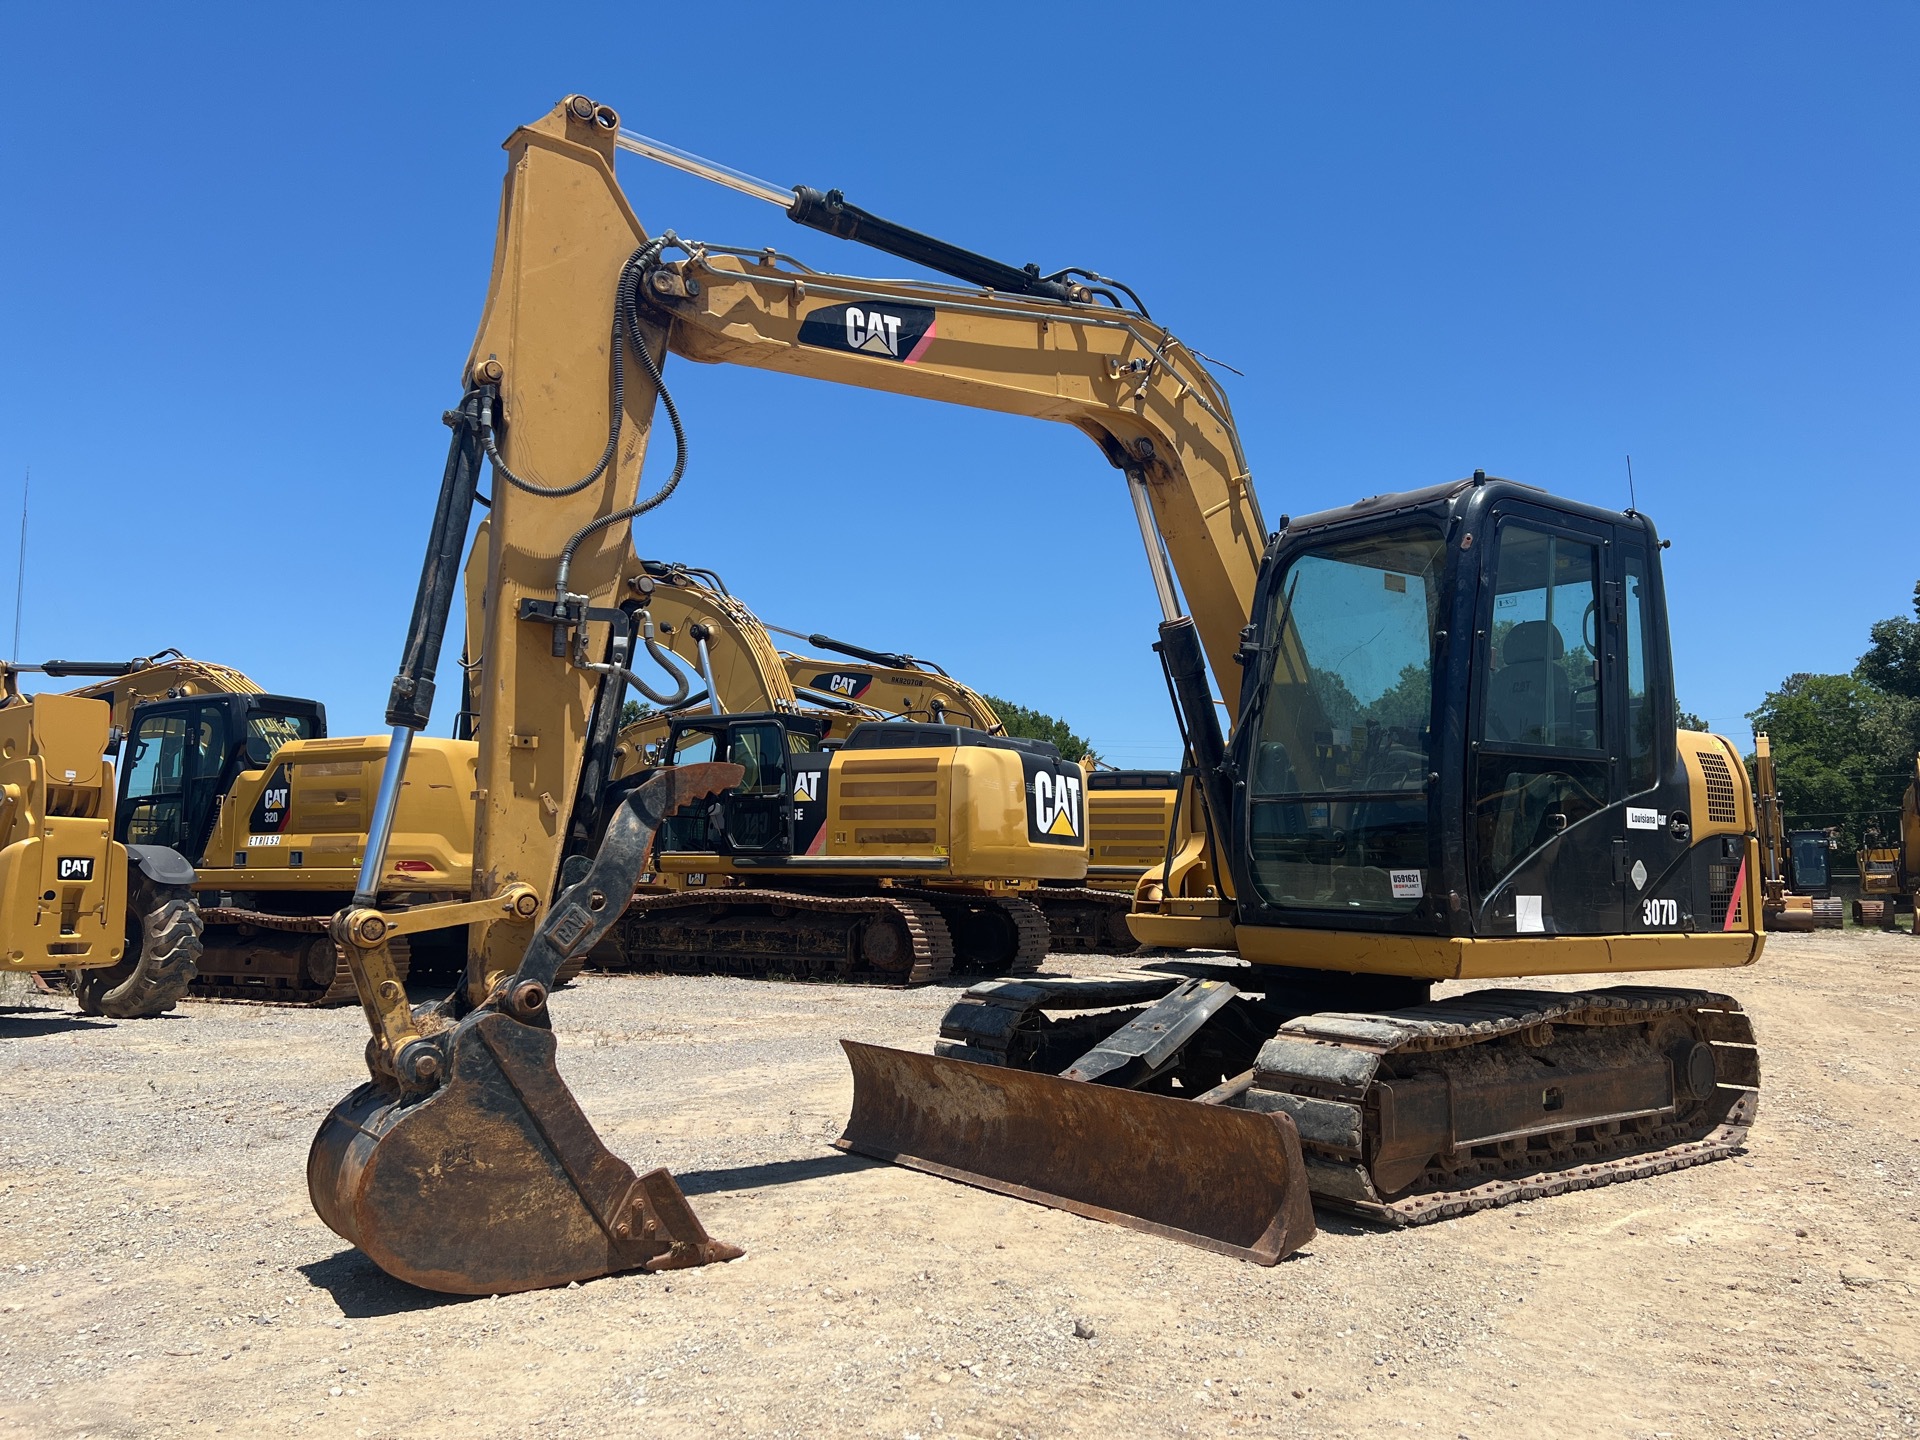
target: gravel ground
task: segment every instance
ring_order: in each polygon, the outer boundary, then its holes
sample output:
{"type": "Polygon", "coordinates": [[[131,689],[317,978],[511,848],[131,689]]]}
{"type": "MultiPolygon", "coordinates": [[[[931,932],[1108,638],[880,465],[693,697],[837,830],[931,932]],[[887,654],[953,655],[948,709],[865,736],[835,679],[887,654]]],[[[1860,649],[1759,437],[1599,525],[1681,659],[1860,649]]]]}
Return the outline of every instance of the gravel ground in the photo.
{"type": "Polygon", "coordinates": [[[1441,1436],[1915,1435],[1920,1429],[1920,1360],[1914,1296],[1920,1121],[1914,1110],[1920,945],[1908,935],[1778,936],[1754,971],[1644,979],[1731,989],[1756,1015],[1768,1088],[1748,1154],[1725,1163],[1394,1233],[1321,1214],[1322,1233],[1292,1260],[1269,1270],[831,1151],[851,1094],[838,1036],[927,1049],[951,989],[899,993],[712,980],[589,977],[554,999],[563,1071],[610,1145],[636,1166],[670,1163],[713,1234],[746,1246],[742,1261],[659,1277],[620,1276],[565,1290],[474,1301],[429,1295],[391,1281],[319,1224],[304,1193],[304,1153],[321,1114],[363,1076],[358,1011],[299,1012],[191,1003],[159,1022],[102,1024],[17,989],[0,1000],[0,1069],[13,1102],[0,1117],[0,1436],[823,1434],[1014,1436],[1366,1434],[1399,1429],[1441,1436]]]}

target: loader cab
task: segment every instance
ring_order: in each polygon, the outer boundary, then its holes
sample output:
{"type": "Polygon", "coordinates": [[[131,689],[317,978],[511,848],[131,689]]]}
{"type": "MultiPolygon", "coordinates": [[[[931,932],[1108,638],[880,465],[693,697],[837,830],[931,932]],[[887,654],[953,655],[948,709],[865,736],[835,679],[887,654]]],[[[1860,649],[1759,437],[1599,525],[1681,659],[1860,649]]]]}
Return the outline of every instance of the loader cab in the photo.
{"type": "Polygon", "coordinates": [[[122,843],[167,846],[199,866],[220,805],[242,771],[266,768],[280,747],[292,741],[326,737],[325,708],[312,700],[260,694],[206,694],[165,699],[137,706],[131,718],[123,757],[115,834],[122,843]]]}
{"type": "Polygon", "coordinates": [[[810,805],[825,811],[817,786],[810,790],[806,776],[826,767],[822,743],[829,723],[827,717],[773,712],[755,712],[675,720],[665,744],[666,763],[676,766],[717,760],[742,765],[743,781],[718,796],[690,804],[663,822],[659,846],[663,852],[765,855],[795,853],[796,822],[805,829],[810,805]]]}
{"type": "Polygon", "coordinates": [[[1242,924],[1492,938],[1718,928],[1742,850],[1733,781],[1705,738],[1681,753],[1656,536],[1646,517],[1563,501],[1534,488],[1478,476],[1472,481],[1375,499],[1289,523],[1269,544],[1241,653],[1247,674],[1233,744],[1236,891],[1242,924]],[[1691,813],[1702,788],[1712,794],[1713,826],[1691,813]],[[1693,855],[1696,827],[1717,840],[1710,854],[1693,855]]]}

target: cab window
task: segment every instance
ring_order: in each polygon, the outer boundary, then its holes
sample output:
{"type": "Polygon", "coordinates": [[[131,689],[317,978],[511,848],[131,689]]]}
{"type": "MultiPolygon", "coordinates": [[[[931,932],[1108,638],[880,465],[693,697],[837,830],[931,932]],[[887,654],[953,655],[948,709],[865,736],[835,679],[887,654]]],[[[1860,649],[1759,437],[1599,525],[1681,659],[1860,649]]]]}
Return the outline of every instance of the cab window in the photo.
{"type": "Polygon", "coordinates": [[[1565,831],[1607,805],[1609,762],[1603,749],[1600,656],[1600,548],[1593,541],[1508,518],[1499,524],[1489,625],[1479,633],[1476,669],[1481,686],[1477,756],[1473,775],[1475,888],[1481,897],[1490,896],[1516,867],[1565,831]]]}
{"type": "Polygon", "coordinates": [[[1439,530],[1422,524],[1336,541],[1298,555],[1288,566],[1264,625],[1274,670],[1260,701],[1250,788],[1249,824],[1255,886],[1270,904],[1404,913],[1420,906],[1429,859],[1427,782],[1433,697],[1432,663],[1445,546],[1439,530]]]}
{"type": "Polygon", "coordinates": [[[1501,529],[1496,571],[1490,650],[1491,674],[1482,710],[1483,740],[1586,750],[1601,749],[1598,673],[1598,548],[1590,543],[1508,521],[1501,529]]]}
{"type": "Polygon", "coordinates": [[[1622,641],[1625,652],[1629,793],[1643,792],[1657,784],[1656,731],[1656,708],[1653,701],[1648,667],[1654,644],[1652,599],[1648,584],[1646,556],[1635,546],[1624,550],[1625,610],[1622,641]]]}
{"type": "Polygon", "coordinates": [[[687,730],[680,733],[674,745],[671,764],[686,765],[708,762],[715,758],[715,734],[706,730],[687,730]]]}
{"type": "Polygon", "coordinates": [[[314,738],[315,721],[313,716],[302,714],[277,715],[257,714],[248,718],[246,725],[246,763],[255,768],[266,765],[282,746],[295,741],[314,738]]]}
{"type": "Polygon", "coordinates": [[[777,795],[781,792],[785,769],[785,753],[780,726],[773,724],[751,724],[732,727],[728,759],[743,768],[743,778],[733,793],[744,795],[777,795]]]}

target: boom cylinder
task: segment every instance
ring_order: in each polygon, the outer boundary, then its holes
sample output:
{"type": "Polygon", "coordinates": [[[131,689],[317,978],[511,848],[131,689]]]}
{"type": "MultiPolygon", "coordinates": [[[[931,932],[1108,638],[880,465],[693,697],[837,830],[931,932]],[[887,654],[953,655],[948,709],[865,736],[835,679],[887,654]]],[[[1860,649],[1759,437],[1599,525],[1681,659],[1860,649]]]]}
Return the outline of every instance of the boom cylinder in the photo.
{"type": "Polygon", "coordinates": [[[459,582],[483,450],[480,415],[487,396],[478,388],[468,393],[457,411],[448,412],[444,419],[454,429],[399,671],[391,688],[385,719],[393,727],[356,888],[355,905],[374,905],[413,734],[425,728],[430,719],[436,670],[455,587],[459,582]]]}
{"type": "Polygon", "coordinates": [[[1188,746],[1195,765],[1200,790],[1217,837],[1230,834],[1232,789],[1226,766],[1225,745],[1206,671],[1204,656],[1193,619],[1183,616],[1160,625],[1160,654],[1184,721],[1188,746]]]}

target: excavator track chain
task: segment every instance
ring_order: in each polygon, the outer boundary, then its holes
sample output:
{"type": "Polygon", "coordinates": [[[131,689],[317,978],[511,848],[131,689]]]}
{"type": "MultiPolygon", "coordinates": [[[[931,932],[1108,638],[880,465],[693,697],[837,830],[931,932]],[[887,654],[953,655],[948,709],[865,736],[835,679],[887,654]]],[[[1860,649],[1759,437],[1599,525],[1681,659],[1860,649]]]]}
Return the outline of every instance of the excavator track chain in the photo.
{"type": "Polygon", "coordinates": [[[1147,1006],[1178,988],[1183,976],[1133,970],[1092,977],[1042,977],[991,981],[971,986],[943,1015],[935,1055],[1020,1069],[1058,1073],[1147,1006]],[[1097,1013],[1054,1016],[1048,1011],[1091,1011],[1097,1013]]]}
{"type": "Polygon", "coordinates": [[[1057,953],[1130,955],[1140,947],[1125,924],[1133,903],[1131,892],[1103,890],[1084,886],[1042,886],[1030,899],[1044,912],[1051,931],[1050,951],[1057,953]]]}
{"type": "Polygon", "coordinates": [[[1759,1071],[1752,1026],[1736,1001],[1712,992],[1617,986],[1581,993],[1497,989],[1379,1014],[1319,1013],[1291,1019],[1260,1051],[1250,1088],[1229,1104],[1292,1116],[1298,1126],[1315,1201],[1397,1226],[1420,1224],[1527,1199],[1598,1186],[1725,1158],[1739,1149],[1757,1113],[1759,1071]]]}
{"type": "MultiPolygon", "coordinates": [[[[282,915],[233,907],[210,907],[200,912],[209,930],[199,973],[188,993],[196,1000],[289,1007],[318,1008],[357,1003],[357,993],[345,952],[329,936],[330,917],[282,915]],[[310,937],[304,944],[298,940],[263,939],[244,931],[265,932],[273,936],[310,937]],[[253,969],[263,957],[270,968],[253,969]]],[[[409,944],[404,935],[388,942],[402,984],[408,976],[409,944]]]]}
{"type": "Polygon", "coordinates": [[[907,987],[945,980],[955,966],[954,944],[945,920],[933,905],[920,895],[833,896],[763,889],[638,893],[608,938],[588,959],[596,968],[654,973],[731,975],[747,978],[828,981],[907,987]]]}
{"type": "Polygon", "coordinates": [[[963,975],[1023,975],[1037,972],[1049,953],[1052,932],[1042,910],[1022,896],[978,896],[962,892],[917,888],[908,893],[937,909],[952,936],[954,953],[953,972],[963,975]]]}

